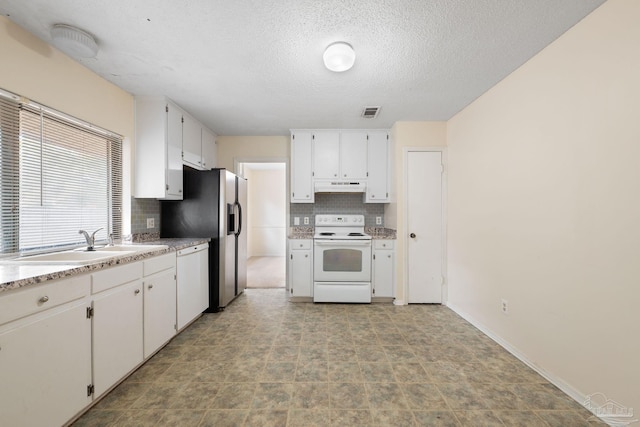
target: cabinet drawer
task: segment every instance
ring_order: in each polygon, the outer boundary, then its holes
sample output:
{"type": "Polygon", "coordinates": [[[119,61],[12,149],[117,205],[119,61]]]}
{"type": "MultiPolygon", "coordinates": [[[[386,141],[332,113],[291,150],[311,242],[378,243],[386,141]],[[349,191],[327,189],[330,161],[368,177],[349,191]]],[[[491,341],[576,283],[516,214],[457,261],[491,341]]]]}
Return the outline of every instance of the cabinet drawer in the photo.
{"type": "Polygon", "coordinates": [[[61,279],[27,287],[13,291],[7,291],[5,295],[0,296],[0,324],[2,324],[42,311],[82,298],[89,294],[90,286],[90,278],[88,274],[75,277],[61,279]]]}
{"type": "Polygon", "coordinates": [[[291,239],[290,242],[290,249],[293,250],[311,249],[312,241],[308,239],[291,239]]]}
{"type": "Polygon", "coordinates": [[[92,293],[97,293],[128,282],[141,278],[143,275],[143,262],[135,262],[133,263],[127,264],[103,270],[92,274],[92,293]]]}
{"type": "Polygon", "coordinates": [[[374,249],[393,249],[395,244],[395,240],[377,239],[373,239],[374,249]]]}
{"type": "Polygon", "coordinates": [[[176,254],[173,252],[144,260],[143,263],[143,270],[144,276],[148,276],[155,273],[168,269],[175,268],[176,264],[176,254]]]}

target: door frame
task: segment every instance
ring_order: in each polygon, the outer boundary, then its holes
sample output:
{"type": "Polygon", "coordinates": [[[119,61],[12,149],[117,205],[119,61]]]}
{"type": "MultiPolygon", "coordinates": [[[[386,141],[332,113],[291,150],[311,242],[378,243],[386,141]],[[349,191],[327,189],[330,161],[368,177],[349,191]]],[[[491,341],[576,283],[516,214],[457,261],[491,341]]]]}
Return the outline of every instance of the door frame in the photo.
{"type": "Polygon", "coordinates": [[[405,232],[405,236],[403,236],[403,245],[405,257],[405,261],[403,267],[403,298],[402,305],[408,305],[409,295],[409,266],[408,261],[409,255],[408,222],[409,213],[408,208],[408,157],[410,152],[440,152],[442,161],[443,168],[441,185],[442,197],[442,228],[441,232],[442,246],[442,265],[441,265],[443,281],[441,290],[442,292],[442,305],[446,305],[448,300],[448,283],[447,260],[447,225],[448,223],[447,210],[448,168],[447,147],[403,147],[403,171],[402,194],[404,195],[403,208],[403,220],[405,232]]]}
{"type": "MultiPolygon", "coordinates": [[[[290,159],[286,157],[252,157],[248,156],[246,157],[234,157],[234,173],[240,176],[244,177],[244,172],[243,165],[246,163],[272,163],[285,164],[285,242],[287,239],[287,233],[288,225],[290,222],[290,202],[289,198],[290,192],[290,159]]],[[[285,258],[287,255],[287,250],[285,247],[285,258]]]]}

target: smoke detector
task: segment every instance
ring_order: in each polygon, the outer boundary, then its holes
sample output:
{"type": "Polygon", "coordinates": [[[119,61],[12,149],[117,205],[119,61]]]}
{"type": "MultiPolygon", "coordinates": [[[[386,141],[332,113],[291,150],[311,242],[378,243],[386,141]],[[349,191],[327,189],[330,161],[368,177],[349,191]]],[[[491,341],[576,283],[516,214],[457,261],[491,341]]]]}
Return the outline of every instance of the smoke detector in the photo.
{"type": "Polygon", "coordinates": [[[371,106],[367,107],[364,107],[362,111],[361,117],[365,118],[370,119],[376,118],[378,114],[381,107],[379,106],[371,106]]]}
{"type": "Polygon", "coordinates": [[[98,52],[98,46],[93,36],[82,30],[72,26],[64,24],[55,24],[51,29],[51,37],[55,46],[72,57],[81,58],[92,58],[96,56],[98,52]]]}

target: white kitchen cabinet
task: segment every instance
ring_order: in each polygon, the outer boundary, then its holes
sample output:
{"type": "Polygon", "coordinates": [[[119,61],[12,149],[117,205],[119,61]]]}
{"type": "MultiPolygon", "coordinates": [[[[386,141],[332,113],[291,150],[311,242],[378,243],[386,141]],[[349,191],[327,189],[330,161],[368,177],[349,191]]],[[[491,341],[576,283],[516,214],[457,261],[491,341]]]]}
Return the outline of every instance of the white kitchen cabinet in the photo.
{"type": "Polygon", "coordinates": [[[208,244],[205,243],[180,250],[177,254],[177,329],[181,330],[200,315],[209,305],[209,293],[208,244]]]}
{"type": "Polygon", "coordinates": [[[182,119],[183,111],[176,105],[164,97],[135,97],[135,162],[134,185],[134,197],[179,200],[183,198],[182,169],[182,119]]]}
{"type": "Polygon", "coordinates": [[[390,195],[390,171],[391,167],[388,131],[370,131],[368,134],[368,148],[367,152],[368,158],[368,176],[365,203],[386,203],[390,202],[389,193],[390,195]]]}
{"type": "Polygon", "coordinates": [[[312,168],[313,164],[312,133],[309,131],[298,131],[292,132],[291,147],[291,203],[314,203],[313,172],[312,168]]]}
{"type": "Polygon", "coordinates": [[[152,355],[176,334],[176,257],[173,252],[143,261],[144,278],[143,283],[144,295],[143,310],[144,314],[143,331],[144,341],[143,346],[145,359],[152,355]]]}
{"type": "Polygon", "coordinates": [[[340,149],[339,153],[340,163],[340,178],[348,180],[363,180],[367,178],[367,163],[368,159],[367,154],[368,148],[367,131],[342,131],[340,134],[340,149]]]}
{"type": "Polygon", "coordinates": [[[0,408],[0,426],[30,427],[62,425],[89,404],[92,399],[87,390],[91,383],[91,321],[87,317],[89,276],[82,276],[41,285],[36,287],[9,293],[5,296],[0,296],[0,312],[4,312],[10,302],[13,309],[23,308],[25,313],[33,311],[31,307],[37,307],[36,313],[18,319],[0,326],[0,408]],[[57,300],[53,295],[61,287],[65,289],[57,293],[57,300]],[[47,310],[50,303],[55,305],[47,310]]]}
{"type": "Polygon", "coordinates": [[[312,136],[313,142],[313,175],[314,179],[330,179],[335,180],[340,178],[340,133],[337,131],[314,131],[312,136]]]}
{"type": "Polygon", "coordinates": [[[372,297],[380,298],[385,297],[390,298],[394,297],[395,283],[395,240],[373,240],[372,265],[372,297]]]}
{"type": "Polygon", "coordinates": [[[190,166],[197,169],[202,169],[202,125],[195,119],[185,112],[183,112],[182,121],[182,154],[183,164],[190,166]]]}
{"type": "Polygon", "coordinates": [[[310,239],[289,239],[288,244],[289,248],[288,267],[289,293],[291,297],[313,297],[313,258],[312,246],[313,241],[310,239]]]}
{"type": "Polygon", "coordinates": [[[92,341],[93,353],[93,373],[95,398],[100,396],[143,361],[143,297],[142,262],[102,270],[92,275],[93,284],[105,282],[110,276],[119,279],[111,281],[109,288],[93,296],[93,311],[92,315],[93,329],[92,341]],[[136,266],[135,271],[127,267],[136,266]]]}
{"type": "Polygon", "coordinates": [[[202,129],[202,167],[205,171],[216,167],[217,155],[216,134],[204,126],[202,129]]]}
{"type": "Polygon", "coordinates": [[[313,131],[313,175],[315,180],[363,180],[367,178],[367,131],[313,131]]]}

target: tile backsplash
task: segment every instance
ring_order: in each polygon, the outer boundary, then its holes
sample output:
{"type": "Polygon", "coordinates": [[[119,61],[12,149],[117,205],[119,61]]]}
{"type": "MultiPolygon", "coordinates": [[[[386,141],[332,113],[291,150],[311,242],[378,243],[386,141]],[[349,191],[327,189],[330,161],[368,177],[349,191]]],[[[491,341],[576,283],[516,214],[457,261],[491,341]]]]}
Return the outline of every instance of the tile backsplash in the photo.
{"type": "Polygon", "coordinates": [[[363,203],[363,194],[359,193],[347,193],[343,194],[335,193],[317,193],[315,196],[315,203],[296,203],[290,204],[290,226],[294,226],[294,217],[301,217],[300,221],[302,226],[302,217],[306,216],[310,217],[310,225],[313,225],[316,214],[360,214],[365,216],[365,226],[376,227],[376,217],[381,217],[384,225],[384,204],[363,203]]]}
{"type": "Polygon", "coordinates": [[[131,234],[148,233],[160,232],[160,202],[156,199],[144,199],[131,197],[131,234]],[[147,218],[154,218],[154,228],[147,228],[147,218]]]}

